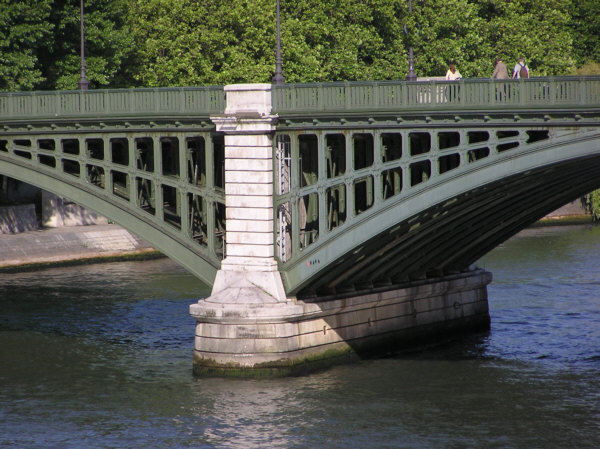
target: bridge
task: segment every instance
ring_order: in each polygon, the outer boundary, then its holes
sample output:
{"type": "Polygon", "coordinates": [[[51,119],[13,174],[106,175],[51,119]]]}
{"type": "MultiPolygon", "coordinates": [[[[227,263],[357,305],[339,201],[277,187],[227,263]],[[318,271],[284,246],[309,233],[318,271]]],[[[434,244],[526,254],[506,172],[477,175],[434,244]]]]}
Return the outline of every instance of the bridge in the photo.
{"type": "Polygon", "coordinates": [[[195,364],[196,372],[294,370],[296,366],[318,365],[325,359],[361,355],[367,346],[408,336],[419,328],[424,335],[449,327],[488,323],[486,287],[492,276],[472,265],[488,251],[556,208],[600,186],[600,77],[568,77],[519,80],[401,81],[115,90],[0,94],[0,173],[68,198],[119,223],[146,240],[214,288],[211,296],[190,307],[197,322],[195,364]]]}

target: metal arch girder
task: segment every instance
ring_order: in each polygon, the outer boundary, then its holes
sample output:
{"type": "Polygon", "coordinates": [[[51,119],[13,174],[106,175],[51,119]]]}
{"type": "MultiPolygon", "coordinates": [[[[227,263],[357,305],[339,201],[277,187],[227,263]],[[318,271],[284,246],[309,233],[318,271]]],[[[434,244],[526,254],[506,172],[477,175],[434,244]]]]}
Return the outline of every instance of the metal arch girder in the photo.
{"type": "MultiPolygon", "coordinates": [[[[319,279],[324,271],[342,270],[341,266],[350,266],[363,258],[368,251],[369,242],[401,223],[406,223],[412,218],[418,217],[422,211],[431,209],[460,195],[484,186],[508,176],[564,161],[580,159],[600,153],[600,132],[596,126],[585,129],[570,128],[556,132],[551,139],[526,147],[524,151],[506,152],[491,158],[478,161],[465,169],[457,169],[444,176],[437,176],[392,200],[388,200],[361,217],[327,235],[323,232],[320,237],[321,241],[303,251],[301,257],[279,264],[288,293],[296,294],[309,286],[314,289],[319,287],[319,279]]],[[[525,220],[523,226],[530,222],[525,220]]]]}
{"type": "Polygon", "coordinates": [[[113,199],[100,197],[97,193],[76,184],[70,184],[44,173],[32,169],[24,165],[17,164],[0,153],[0,173],[35,186],[60,196],[65,197],[104,216],[109,218],[151,244],[166,255],[180,264],[204,282],[210,285],[213,283],[218,267],[215,263],[205,259],[203,255],[191,245],[176,236],[165,234],[164,230],[146,220],[138,213],[128,209],[126,204],[121,204],[113,199]]]}
{"type": "MultiPolygon", "coordinates": [[[[215,213],[210,209],[218,203],[224,203],[224,194],[209,186],[214,184],[212,165],[213,159],[210,149],[212,145],[207,142],[205,151],[206,179],[204,185],[197,185],[188,179],[188,157],[183,140],[189,137],[195,138],[199,136],[206,140],[213,133],[203,124],[192,129],[148,128],[131,127],[123,124],[101,129],[89,122],[86,127],[75,129],[50,129],[39,124],[25,129],[5,128],[0,134],[0,141],[5,140],[0,152],[1,173],[70,199],[77,203],[113,220],[150,243],[206,283],[211,285],[222,260],[213,248],[217,238],[209,226],[206,236],[207,244],[201,245],[192,234],[192,224],[187,222],[190,216],[195,219],[196,209],[186,203],[200,197],[207,203],[208,225],[215,220],[215,213]],[[179,138],[179,146],[171,150],[179,155],[179,172],[175,176],[162,173],[162,161],[156,161],[153,171],[137,170],[138,156],[131,140],[137,138],[160,139],[165,136],[179,138]],[[130,181],[127,188],[129,199],[120,198],[108,181],[103,179],[102,186],[92,184],[86,166],[100,167],[106,177],[113,169],[128,175],[130,181]],[[168,222],[160,186],[166,186],[176,192],[177,212],[180,221],[178,227],[171,226],[168,222]],[[108,143],[112,138],[130,140],[127,165],[121,165],[113,160],[108,143]],[[152,199],[157,211],[145,212],[136,194],[144,190],[135,182],[150,182],[157,197],[152,199]],[[104,141],[104,155],[99,158],[83,143],[87,139],[104,141]],[[81,147],[73,154],[57,147],[65,140],[79,141],[81,147]],[[64,161],[80,165],[78,176],[74,176],[61,166],[64,161]],[[39,143],[53,140],[56,147],[50,150],[39,143]],[[43,158],[55,160],[54,165],[45,165],[43,158]]],[[[154,144],[154,157],[160,157],[161,148],[154,144]]]]}
{"type": "MultiPolygon", "coordinates": [[[[493,248],[514,234],[558,207],[581,196],[596,187],[600,178],[600,157],[593,156],[531,170],[527,175],[519,174],[511,176],[459,197],[452,210],[444,219],[428,220],[412,237],[408,236],[402,249],[404,253],[402,259],[391,266],[384,266],[386,275],[393,278],[403,273],[441,272],[462,270],[493,248]],[[569,185],[568,179],[579,178],[579,183],[569,185]],[[462,242],[459,246],[454,242],[462,242]]],[[[389,252],[385,254],[384,260],[395,260],[396,254],[389,252]]],[[[367,277],[372,268],[368,267],[360,273],[360,277],[367,277]]]]}

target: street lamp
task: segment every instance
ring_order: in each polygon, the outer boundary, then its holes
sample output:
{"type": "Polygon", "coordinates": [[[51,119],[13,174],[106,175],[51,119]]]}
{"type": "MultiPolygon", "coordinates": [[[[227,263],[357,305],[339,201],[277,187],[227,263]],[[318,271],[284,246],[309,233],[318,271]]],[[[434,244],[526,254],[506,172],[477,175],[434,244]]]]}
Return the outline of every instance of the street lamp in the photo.
{"type": "MultiPolygon", "coordinates": [[[[416,81],[417,77],[414,71],[414,58],[413,51],[412,42],[411,42],[411,46],[409,47],[409,51],[408,62],[409,66],[408,73],[406,77],[406,80],[411,81],[416,81]]],[[[409,0],[409,15],[413,14],[412,13],[412,0],[409,0]]],[[[406,25],[405,28],[405,33],[408,34],[406,29],[406,25]]],[[[411,41],[411,40],[409,37],[409,41],[411,41]]]]}
{"type": "Polygon", "coordinates": [[[80,7],[80,19],[81,41],[81,73],[80,80],[78,84],[78,90],[87,90],[89,85],[89,84],[86,78],[85,50],[84,35],[85,37],[84,11],[84,2],[85,1],[81,0],[80,7]]]}
{"type": "Polygon", "coordinates": [[[280,30],[280,4],[279,0],[277,0],[276,19],[277,23],[276,52],[276,70],[271,82],[275,84],[284,84],[285,80],[282,71],[281,49],[280,30]]]}

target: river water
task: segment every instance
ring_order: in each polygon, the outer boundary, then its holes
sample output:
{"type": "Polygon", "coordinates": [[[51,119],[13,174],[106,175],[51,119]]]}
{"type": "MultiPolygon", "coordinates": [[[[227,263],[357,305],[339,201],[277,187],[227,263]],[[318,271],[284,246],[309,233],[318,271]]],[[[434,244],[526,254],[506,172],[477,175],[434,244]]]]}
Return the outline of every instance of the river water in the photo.
{"type": "Polygon", "coordinates": [[[447,341],[436,346],[344,366],[301,377],[264,380],[195,379],[191,371],[194,324],[187,307],[208,289],[168,260],[104,264],[0,275],[0,448],[527,448],[600,448],[600,228],[577,226],[527,229],[478,262],[495,275],[489,290],[491,332],[447,341]]]}

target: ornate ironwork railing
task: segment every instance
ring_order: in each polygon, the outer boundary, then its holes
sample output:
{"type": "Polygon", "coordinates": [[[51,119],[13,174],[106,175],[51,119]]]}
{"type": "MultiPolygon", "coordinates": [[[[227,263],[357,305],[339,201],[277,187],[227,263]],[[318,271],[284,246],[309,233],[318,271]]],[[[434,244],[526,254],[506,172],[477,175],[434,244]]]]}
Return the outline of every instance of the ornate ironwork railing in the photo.
{"type": "Polygon", "coordinates": [[[542,77],[518,80],[464,79],[457,81],[441,81],[437,80],[413,82],[401,81],[346,82],[301,84],[291,84],[280,86],[273,86],[273,111],[283,116],[329,113],[363,113],[371,111],[377,113],[417,110],[437,110],[447,112],[452,109],[468,110],[493,108],[498,109],[538,109],[569,106],[598,106],[600,102],[600,76],[586,77],[542,77]]]}
{"type": "Polygon", "coordinates": [[[60,118],[87,118],[108,117],[112,118],[136,116],[182,116],[207,117],[212,114],[224,113],[225,105],[225,97],[222,85],[205,87],[132,89],[39,92],[0,93],[0,119],[25,119],[30,120],[60,118]]]}

